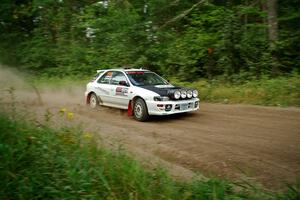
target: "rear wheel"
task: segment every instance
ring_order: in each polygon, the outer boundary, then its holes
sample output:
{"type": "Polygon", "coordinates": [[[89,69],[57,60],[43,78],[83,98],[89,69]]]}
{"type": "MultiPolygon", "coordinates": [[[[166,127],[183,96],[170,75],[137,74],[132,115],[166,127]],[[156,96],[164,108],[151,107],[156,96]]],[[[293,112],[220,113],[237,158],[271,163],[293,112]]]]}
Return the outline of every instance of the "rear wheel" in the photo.
{"type": "Polygon", "coordinates": [[[89,104],[92,109],[96,109],[98,107],[99,103],[98,99],[95,93],[92,93],[90,97],[90,99],[89,104]]]}
{"type": "Polygon", "coordinates": [[[133,109],[134,117],[134,118],[139,121],[144,121],[148,120],[149,116],[146,104],[143,99],[139,98],[134,101],[133,109]]]}

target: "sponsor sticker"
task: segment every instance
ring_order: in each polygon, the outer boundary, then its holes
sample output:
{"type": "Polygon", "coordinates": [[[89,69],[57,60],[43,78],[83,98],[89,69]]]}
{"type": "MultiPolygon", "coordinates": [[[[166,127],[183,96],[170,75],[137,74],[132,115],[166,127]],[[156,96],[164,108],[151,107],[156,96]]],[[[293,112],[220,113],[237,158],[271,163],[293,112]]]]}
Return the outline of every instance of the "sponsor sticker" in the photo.
{"type": "Polygon", "coordinates": [[[122,87],[117,87],[116,90],[116,95],[123,96],[128,96],[128,88],[122,87]]]}

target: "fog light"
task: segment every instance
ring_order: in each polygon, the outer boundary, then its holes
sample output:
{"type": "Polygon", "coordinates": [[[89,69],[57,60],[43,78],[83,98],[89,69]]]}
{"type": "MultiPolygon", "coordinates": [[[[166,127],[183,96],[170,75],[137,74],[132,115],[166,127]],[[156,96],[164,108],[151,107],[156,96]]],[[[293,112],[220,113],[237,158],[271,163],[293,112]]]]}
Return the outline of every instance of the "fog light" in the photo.
{"type": "Polygon", "coordinates": [[[167,104],[166,106],[165,104],[165,111],[171,111],[172,107],[172,105],[171,104],[167,104]]]}
{"type": "Polygon", "coordinates": [[[197,108],[199,104],[199,101],[196,101],[194,106],[196,107],[194,108],[197,108]]]}

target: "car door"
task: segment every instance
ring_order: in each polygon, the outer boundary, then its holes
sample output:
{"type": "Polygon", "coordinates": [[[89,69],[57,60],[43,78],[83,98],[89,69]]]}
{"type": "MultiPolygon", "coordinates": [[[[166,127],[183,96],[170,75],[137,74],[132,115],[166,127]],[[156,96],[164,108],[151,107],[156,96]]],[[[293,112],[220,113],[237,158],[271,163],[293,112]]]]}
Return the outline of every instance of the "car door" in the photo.
{"type": "Polygon", "coordinates": [[[128,95],[129,87],[129,83],[124,73],[120,71],[114,71],[110,82],[112,90],[112,96],[111,100],[113,104],[114,104],[118,107],[126,108],[128,107],[129,99],[128,95]]]}
{"type": "Polygon", "coordinates": [[[112,89],[110,83],[113,73],[113,71],[109,71],[105,73],[97,80],[97,82],[95,87],[95,91],[97,95],[99,98],[100,104],[110,104],[111,102],[112,89]]]}

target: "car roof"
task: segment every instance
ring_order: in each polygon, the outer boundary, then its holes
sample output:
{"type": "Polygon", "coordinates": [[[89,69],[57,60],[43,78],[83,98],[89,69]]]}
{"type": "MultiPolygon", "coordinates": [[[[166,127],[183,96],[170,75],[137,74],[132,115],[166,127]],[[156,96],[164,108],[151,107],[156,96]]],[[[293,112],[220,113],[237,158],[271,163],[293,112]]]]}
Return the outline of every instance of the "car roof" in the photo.
{"type": "Polygon", "coordinates": [[[150,70],[139,68],[140,69],[134,68],[117,68],[115,69],[105,69],[97,70],[97,73],[108,71],[121,71],[125,72],[136,71],[148,71],[150,70]]]}

